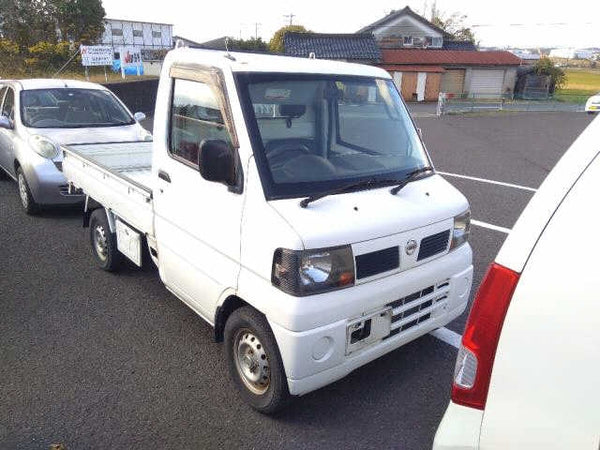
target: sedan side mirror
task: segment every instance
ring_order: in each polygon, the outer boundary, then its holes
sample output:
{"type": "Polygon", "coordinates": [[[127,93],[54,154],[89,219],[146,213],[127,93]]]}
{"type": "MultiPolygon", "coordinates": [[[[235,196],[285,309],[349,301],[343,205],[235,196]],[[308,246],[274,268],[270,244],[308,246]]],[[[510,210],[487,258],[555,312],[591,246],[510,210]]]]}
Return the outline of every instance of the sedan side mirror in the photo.
{"type": "Polygon", "coordinates": [[[201,144],[198,159],[198,164],[200,173],[203,178],[209,181],[222,183],[230,186],[235,185],[236,181],[235,166],[233,152],[229,145],[224,141],[220,140],[204,140],[201,144]]]}
{"type": "Polygon", "coordinates": [[[2,128],[12,130],[14,127],[13,123],[7,116],[1,115],[0,118],[0,128],[2,128]]]}
{"type": "Polygon", "coordinates": [[[136,112],[134,115],[134,119],[138,122],[140,122],[146,119],[146,115],[142,112],[136,112]]]}

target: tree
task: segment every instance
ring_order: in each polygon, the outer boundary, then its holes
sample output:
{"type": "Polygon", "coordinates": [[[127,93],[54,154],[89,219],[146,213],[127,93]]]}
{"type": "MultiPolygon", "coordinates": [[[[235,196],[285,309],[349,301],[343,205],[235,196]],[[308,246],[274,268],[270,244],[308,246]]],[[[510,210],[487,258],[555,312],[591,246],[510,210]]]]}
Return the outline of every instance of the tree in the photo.
{"type": "Polygon", "coordinates": [[[269,50],[276,53],[284,53],[284,37],[285,33],[290,32],[310,33],[304,26],[300,25],[289,25],[283,27],[276,31],[269,43],[269,50]]]}
{"type": "Polygon", "coordinates": [[[251,38],[247,40],[241,39],[238,40],[234,39],[230,39],[228,42],[228,48],[232,51],[236,50],[265,52],[268,51],[268,44],[262,40],[259,36],[258,38],[251,38]]]}
{"type": "Polygon", "coordinates": [[[468,41],[474,44],[476,43],[476,38],[471,28],[466,26],[465,23],[467,16],[457,12],[453,13],[449,16],[447,16],[434,8],[432,10],[432,15],[431,22],[451,35],[454,40],[463,41],[468,41]]]}
{"type": "Polygon", "coordinates": [[[104,25],[103,20],[105,16],[105,11],[100,0],[53,0],[56,6],[56,17],[57,25],[63,40],[70,40],[86,44],[95,43],[101,36],[104,30],[104,25]]]}
{"type": "Polygon", "coordinates": [[[60,30],[60,36],[63,41],[71,40],[76,42],[93,43],[101,36],[104,28],[103,21],[105,13],[100,0],[0,0],[0,33],[3,38],[15,42],[22,51],[34,45],[39,42],[56,43],[58,39],[57,29],[60,30]]]}
{"type": "Polygon", "coordinates": [[[22,50],[40,41],[57,42],[56,32],[55,5],[51,0],[0,0],[0,27],[3,38],[13,41],[22,50]]]}
{"type": "Polygon", "coordinates": [[[551,81],[550,88],[550,93],[554,93],[554,91],[563,87],[566,81],[566,74],[562,68],[558,67],[547,57],[543,57],[538,60],[534,66],[534,71],[536,75],[545,75],[550,76],[551,81]]]}

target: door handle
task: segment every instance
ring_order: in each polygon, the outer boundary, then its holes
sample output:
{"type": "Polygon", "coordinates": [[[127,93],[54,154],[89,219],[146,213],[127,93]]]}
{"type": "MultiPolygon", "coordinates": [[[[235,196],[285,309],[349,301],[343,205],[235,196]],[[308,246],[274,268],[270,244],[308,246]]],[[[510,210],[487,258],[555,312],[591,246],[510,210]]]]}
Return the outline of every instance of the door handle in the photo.
{"type": "Polygon", "coordinates": [[[171,182],[171,179],[168,173],[162,170],[159,170],[158,174],[158,178],[159,178],[169,183],[171,182]]]}

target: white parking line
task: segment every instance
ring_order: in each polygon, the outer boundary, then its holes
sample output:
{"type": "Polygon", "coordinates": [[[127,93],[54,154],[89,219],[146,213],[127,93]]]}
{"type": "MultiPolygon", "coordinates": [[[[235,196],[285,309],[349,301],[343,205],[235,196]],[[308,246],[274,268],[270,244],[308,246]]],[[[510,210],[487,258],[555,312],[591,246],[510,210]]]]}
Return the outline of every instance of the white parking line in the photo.
{"type": "Polygon", "coordinates": [[[443,327],[430,332],[431,335],[456,348],[459,348],[461,343],[462,337],[461,335],[446,328],[443,327]]]}
{"type": "Polygon", "coordinates": [[[470,224],[477,226],[504,233],[508,235],[511,231],[510,229],[491,224],[484,222],[472,219],[470,224]]]}
{"type": "Polygon", "coordinates": [[[537,189],[525,186],[509,183],[497,181],[475,177],[457,174],[444,172],[438,170],[437,173],[443,175],[458,178],[481,182],[491,184],[497,185],[519,189],[532,192],[537,192],[537,189]]]}

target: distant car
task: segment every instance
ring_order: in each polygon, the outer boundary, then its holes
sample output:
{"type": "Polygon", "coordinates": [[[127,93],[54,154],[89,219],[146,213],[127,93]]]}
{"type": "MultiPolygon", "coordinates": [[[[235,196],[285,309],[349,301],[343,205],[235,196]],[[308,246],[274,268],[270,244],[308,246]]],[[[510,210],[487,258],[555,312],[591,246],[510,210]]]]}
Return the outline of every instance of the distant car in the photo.
{"type": "Polygon", "coordinates": [[[519,219],[484,278],[471,309],[458,354],[451,399],[434,441],[434,450],[465,449],[581,449],[598,450],[600,442],[600,304],[598,290],[598,260],[600,241],[597,237],[600,218],[596,202],[600,186],[600,119],[595,119],[579,137],[548,176],[519,219]]]}
{"type": "Polygon", "coordinates": [[[600,111],[600,93],[597,94],[592,96],[586,101],[585,110],[588,114],[592,114],[596,113],[600,111]]]}
{"type": "Polygon", "coordinates": [[[69,192],[66,180],[61,172],[62,156],[58,146],[63,144],[151,140],[153,136],[138,123],[146,117],[143,113],[132,114],[120,100],[106,88],[97,84],[79,81],[48,79],[31,79],[18,81],[0,80],[0,176],[7,174],[17,181],[22,206],[29,215],[35,213],[41,205],[71,204],[82,201],[82,196],[69,192]]]}

